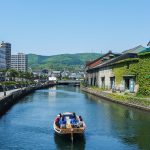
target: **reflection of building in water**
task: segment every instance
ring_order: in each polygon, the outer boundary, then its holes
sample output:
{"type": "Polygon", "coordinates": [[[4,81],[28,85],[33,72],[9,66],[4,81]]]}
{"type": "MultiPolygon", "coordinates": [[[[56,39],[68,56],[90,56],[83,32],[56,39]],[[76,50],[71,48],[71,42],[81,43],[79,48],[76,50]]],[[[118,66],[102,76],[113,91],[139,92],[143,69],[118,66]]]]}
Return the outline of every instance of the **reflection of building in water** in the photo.
{"type": "Polygon", "coordinates": [[[50,101],[55,100],[56,94],[56,87],[55,86],[50,88],[49,89],[49,93],[48,91],[49,99],[50,101]]]}
{"type": "Polygon", "coordinates": [[[80,92],[80,89],[77,85],[75,89],[77,91],[75,92],[80,92]]]}

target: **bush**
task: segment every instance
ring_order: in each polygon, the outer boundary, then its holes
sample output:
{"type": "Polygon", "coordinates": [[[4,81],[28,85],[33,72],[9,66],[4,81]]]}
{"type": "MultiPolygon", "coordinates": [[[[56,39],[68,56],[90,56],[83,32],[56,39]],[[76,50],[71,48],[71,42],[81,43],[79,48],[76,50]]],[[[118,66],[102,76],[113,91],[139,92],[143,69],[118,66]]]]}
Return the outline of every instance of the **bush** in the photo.
{"type": "Polygon", "coordinates": [[[124,95],[120,95],[111,93],[107,95],[109,96],[108,97],[113,99],[116,100],[125,102],[134,104],[148,107],[149,105],[150,107],[150,101],[146,99],[133,96],[124,95]]]}

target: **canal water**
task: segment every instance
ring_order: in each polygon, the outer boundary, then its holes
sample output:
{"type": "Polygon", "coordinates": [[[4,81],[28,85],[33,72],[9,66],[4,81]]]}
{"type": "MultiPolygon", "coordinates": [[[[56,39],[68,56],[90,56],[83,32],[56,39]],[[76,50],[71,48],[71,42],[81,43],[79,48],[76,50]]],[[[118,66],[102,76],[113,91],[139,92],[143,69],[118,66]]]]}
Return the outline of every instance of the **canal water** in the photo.
{"type": "Polygon", "coordinates": [[[106,101],[94,96],[81,92],[79,88],[75,87],[63,86],[57,86],[59,87],[48,88],[50,89],[39,90],[23,98],[20,102],[15,105],[4,115],[0,119],[0,150],[150,150],[150,113],[149,113],[119,105],[106,101]],[[81,114],[87,126],[85,134],[82,138],[75,140],[73,144],[70,139],[66,139],[55,134],[53,130],[53,121],[56,115],[60,112],[67,112],[65,111],[76,112],[77,114],[81,114]]]}

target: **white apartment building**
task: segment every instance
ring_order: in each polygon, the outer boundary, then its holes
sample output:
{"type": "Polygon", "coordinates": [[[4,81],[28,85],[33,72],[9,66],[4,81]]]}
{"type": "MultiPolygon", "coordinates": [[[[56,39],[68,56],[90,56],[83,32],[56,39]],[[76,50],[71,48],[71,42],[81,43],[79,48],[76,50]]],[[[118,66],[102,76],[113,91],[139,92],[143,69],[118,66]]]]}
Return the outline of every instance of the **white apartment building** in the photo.
{"type": "Polygon", "coordinates": [[[19,53],[16,55],[12,55],[11,58],[11,68],[13,69],[17,69],[15,70],[26,72],[28,67],[28,60],[27,55],[26,55],[23,53],[19,53]]]}

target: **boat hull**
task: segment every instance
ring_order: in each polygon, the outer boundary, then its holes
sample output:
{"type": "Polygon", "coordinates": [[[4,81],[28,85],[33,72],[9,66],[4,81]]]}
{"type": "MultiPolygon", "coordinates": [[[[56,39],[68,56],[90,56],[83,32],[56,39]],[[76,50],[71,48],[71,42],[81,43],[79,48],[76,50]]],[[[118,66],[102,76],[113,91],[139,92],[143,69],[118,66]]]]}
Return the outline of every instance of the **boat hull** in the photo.
{"type": "Polygon", "coordinates": [[[80,134],[84,134],[85,128],[84,127],[80,128],[68,128],[64,129],[58,128],[55,124],[54,122],[54,131],[58,134],[64,135],[67,134],[75,134],[79,135],[80,134]]]}

